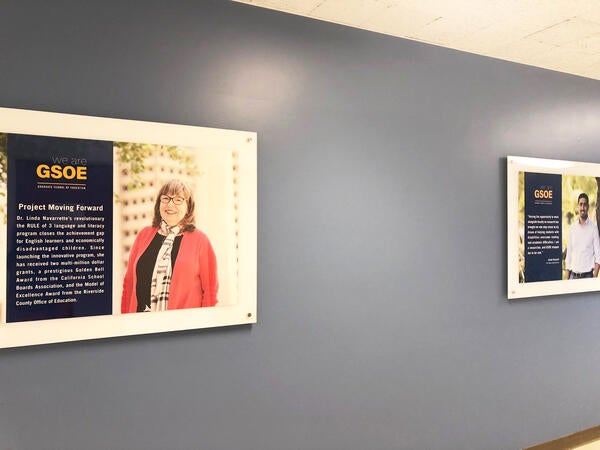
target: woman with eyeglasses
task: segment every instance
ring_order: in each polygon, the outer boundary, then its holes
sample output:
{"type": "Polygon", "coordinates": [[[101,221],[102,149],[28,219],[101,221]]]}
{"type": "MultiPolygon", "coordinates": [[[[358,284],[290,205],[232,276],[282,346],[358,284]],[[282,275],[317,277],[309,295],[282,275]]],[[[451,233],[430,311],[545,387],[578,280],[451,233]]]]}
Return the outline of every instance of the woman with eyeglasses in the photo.
{"type": "Polygon", "coordinates": [[[123,288],[121,309],[122,313],[161,311],[175,309],[214,306],[217,302],[218,284],[216,258],[208,237],[194,226],[194,202],[191,190],[180,180],[172,180],[164,185],[159,191],[155,204],[153,221],[152,225],[141,230],[135,240],[130,252],[123,288]]]}

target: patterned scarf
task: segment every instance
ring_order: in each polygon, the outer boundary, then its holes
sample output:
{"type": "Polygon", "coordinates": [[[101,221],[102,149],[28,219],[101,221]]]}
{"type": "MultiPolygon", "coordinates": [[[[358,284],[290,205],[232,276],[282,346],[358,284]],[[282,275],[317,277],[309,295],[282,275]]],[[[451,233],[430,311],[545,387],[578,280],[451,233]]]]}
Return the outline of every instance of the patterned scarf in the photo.
{"type": "Polygon", "coordinates": [[[164,311],[168,309],[168,302],[172,272],[171,254],[175,237],[179,234],[180,226],[169,227],[163,220],[161,223],[161,229],[166,236],[159,250],[153,272],[151,286],[151,307],[150,311],[164,311]]]}

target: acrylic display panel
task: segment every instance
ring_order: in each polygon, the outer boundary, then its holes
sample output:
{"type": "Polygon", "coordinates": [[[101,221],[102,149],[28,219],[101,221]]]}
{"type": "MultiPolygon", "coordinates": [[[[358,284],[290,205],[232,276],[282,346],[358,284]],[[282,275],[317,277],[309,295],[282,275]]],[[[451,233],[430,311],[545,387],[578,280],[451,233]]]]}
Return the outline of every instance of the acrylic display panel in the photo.
{"type": "Polygon", "coordinates": [[[600,198],[600,164],[508,156],[507,161],[507,225],[508,299],[600,290],[600,281],[597,276],[600,265],[600,234],[598,228],[600,211],[598,207],[600,198]]]}
{"type": "MultiPolygon", "coordinates": [[[[252,323],[256,323],[257,139],[256,133],[188,126],[0,108],[0,347],[4,347],[252,323]],[[180,212],[190,226],[177,238],[163,311],[136,313],[144,298],[157,297],[151,283],[157,284],[155,257],[144,265],[140,261],[145,251],[149,251],[151,237],[158,238],[157,227],[166,215],[180,212]],[[158,191],[167,184],[183,189],[181,205],[171,198],[162,210],[158,191]]],[[[155,249],[160,255],[164,248],[159,245],[155,249]]]]}

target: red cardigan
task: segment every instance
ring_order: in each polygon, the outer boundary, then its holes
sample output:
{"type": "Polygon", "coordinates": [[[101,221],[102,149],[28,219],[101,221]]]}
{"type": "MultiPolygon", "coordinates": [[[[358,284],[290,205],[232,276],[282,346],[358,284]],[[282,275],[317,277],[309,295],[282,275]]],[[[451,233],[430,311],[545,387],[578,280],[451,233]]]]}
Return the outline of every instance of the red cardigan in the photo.
{"type": "MultiPolygon", "coordinates": [[[[206,235],[198,230],[183,233],[181,244],[174,264],[169,295],[168,309],[176,309],[214,306],[217,302],[217,295],[218,287],[216,257],[210,242],[206,235]]],[[[139,259],[157,233],[158,228],[146,227],[139,232],[131,249],[123,285],[121,308],[121,313],[133,313],[137,311],[138,303],[136,293],[136,267],[139,259]]]]}

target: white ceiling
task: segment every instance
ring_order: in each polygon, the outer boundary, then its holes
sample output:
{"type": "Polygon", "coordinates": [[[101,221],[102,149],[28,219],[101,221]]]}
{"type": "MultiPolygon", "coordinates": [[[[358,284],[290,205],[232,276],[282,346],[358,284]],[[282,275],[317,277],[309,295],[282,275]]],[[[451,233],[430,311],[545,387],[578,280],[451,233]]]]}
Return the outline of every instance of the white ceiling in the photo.
{"type": "Polygon", "coordinates": [[[240,2],[396,36],[455,49],[596,79],[600,79],[600,0],[235,0],[240,2]]]}

